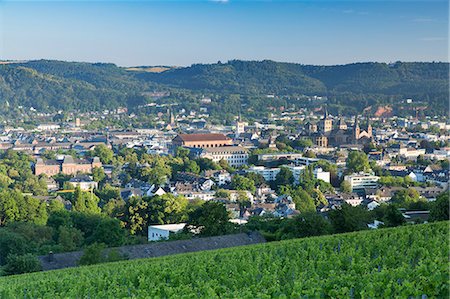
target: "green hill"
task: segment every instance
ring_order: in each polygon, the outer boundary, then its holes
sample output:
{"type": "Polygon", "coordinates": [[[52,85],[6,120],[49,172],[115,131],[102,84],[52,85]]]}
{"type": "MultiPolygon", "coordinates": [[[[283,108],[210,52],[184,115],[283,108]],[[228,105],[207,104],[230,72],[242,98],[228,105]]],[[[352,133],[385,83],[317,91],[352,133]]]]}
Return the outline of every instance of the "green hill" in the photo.
{"type": "MultiPolygon", "coordinates": [[[[264,99],[267,94],[273,94],[287,98],[286,101],[273,102],[274,106],[302,106],[295,100],[303,95],[310,96],[314,95],[327,97],[330,108],[340,107],[340,112],[359,112],[368,106],[389,104],[402,109],[400,102],[407,98],[412,98],[421,105],[430,108],[424,111],[430,115],[441,115],[448,111],[448,94],[449,88],[448,63],[406,63],[398,62],[393,64],[377,63],[360,63],[332,66],[316,66],[268,61],[245,61],[233,60],[226,63],[208,64],[197,64],[183,68],[159,68],[157,72],[141,71],[152,68],[120,68],[113,64],[99,63],[87,63],[41,60],[20,63],[0,64],[0,107],[6,110],[5,102],[11,107],[23,106],[36,108],[40,111],[71,110],[75,109],[86,111],[116,108],[120,106],[135,107],[149,101],[142,94],[149,91],[160,90],[170,90],[176,93],[192,93],[198,98],[207,93],[225,97],[232,94],[239,94],[243,97],[260,97],[264,99]]],[[[245,103],[248,109],[260,110],[260,101],[253,100],[245,103]]]]}
{"type": "Polygon", "coordinates": [[[186,254],[150,259],[121,262],[0,278],[0,298],[213,298],[421,298],[449,298],[448,266],[449,238],[448,222],[437,223],[336,235],[293,240],[211,251],[186,254]]]}

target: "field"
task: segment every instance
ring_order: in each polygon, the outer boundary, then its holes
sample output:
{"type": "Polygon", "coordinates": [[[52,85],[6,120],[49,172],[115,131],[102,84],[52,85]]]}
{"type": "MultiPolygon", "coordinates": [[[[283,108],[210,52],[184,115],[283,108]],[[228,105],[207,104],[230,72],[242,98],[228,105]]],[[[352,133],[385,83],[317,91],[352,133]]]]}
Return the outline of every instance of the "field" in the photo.
{"type": "Polygon", "coordinates": [[[449,298],[449,222],[436,223],[337,235],[285,241],[212,251],[177,255],[151,259],[129,261],[0,278],[0,298],[276,298],[449,298]]]}

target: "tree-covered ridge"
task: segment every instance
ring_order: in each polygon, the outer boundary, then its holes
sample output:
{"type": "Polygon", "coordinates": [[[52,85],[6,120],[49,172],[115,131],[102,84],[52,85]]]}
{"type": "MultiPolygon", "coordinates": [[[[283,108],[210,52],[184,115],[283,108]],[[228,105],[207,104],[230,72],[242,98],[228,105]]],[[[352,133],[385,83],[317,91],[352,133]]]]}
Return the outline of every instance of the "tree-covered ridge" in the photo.
{"type": "Polygon", "coordinates": [[[3,109],[20,106],[37,108],[39,111],[74,110],[91,111],[116,108],[120,106],[134,106],[143,103],[143,98],[140,93],[148,88],[147,84],[140,82],[124,70],[112,64],[73,63],[56,61],[46,61],[33,61],[25,63],[0,65],[0,104],[3,109]]]}
{"type": "Polygon", "coordinates": [[[427,114],[441,114],[448,109],[448,92],[449,88],[448,63],[397,62],[392,64],[380,63],[359,63],[331,66],[317,66],[269,61],[247,61],[233,60],[226,63],[206,64],[197,64],[183,68],[174,68],[158,73],[131,71],[108,63],[86,63],[40,60],[21,63],[0,65],[0,104],[2,108],[7,109],[6,101],[11,108],[20,105],[27,107],[34,107],[41,111],[68,110],[75,109],[87,111],[125,107],[132,108],[147,102],[143,92],[158,90],[171,90],[173,94],[181,94],[180,100],[195,94],[199,98],[205,93],[223,97],[239,94],[243,97],[251,97],[255,98],[247,103],[247,111],[241,111],[245,115],[248,111],[260,109],[261,100],[268,101],[275,107],[295,104],[293,100],[304,95],[311,96],[315,95],[327,97],[330,107],[340,107],[339,112],[359,112],[368,106],[389,104],[398,107],[402,107],[401,100],[412,98],[422,106],[428,106],[427,114]],[[275,98],[267,99],[266,94],[291,97],[287,102],[279,103],[275,98]]]}
{"type": "Polygon", "coordinates": [[[262,93],[291,94],[295,93],[324,95],[335,92],[379,93],[396,94],[403,92],[420,92],[437,91],[446,92],[445,88],[448,87],[448,63],[405,63],[399,62],[394,64],[376,63],[360,63],[332,66],[315,66],[290,63],[282,63],[271,61],[244,61],[234,60],[224,64],[220,63],[214,64],[198,64],[185,68],[174,69],[158,74],[141,74],[141,76],[157,82],[193,89],[219,89],[233,93],[262,93]],[[439,90],[434,89],[439,86],[439,90]]]}

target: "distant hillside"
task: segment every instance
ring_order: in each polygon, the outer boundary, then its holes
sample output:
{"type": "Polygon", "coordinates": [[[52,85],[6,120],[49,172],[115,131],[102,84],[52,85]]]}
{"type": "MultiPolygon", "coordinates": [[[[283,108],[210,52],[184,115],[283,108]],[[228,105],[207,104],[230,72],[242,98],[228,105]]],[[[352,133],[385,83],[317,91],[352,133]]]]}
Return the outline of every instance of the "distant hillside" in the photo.
{"type": "Polygon", "coordinates": [[[0,297],[5,298],[280,298],[449,298],[448,263],[449,240],[448,221],[430,224],[414,225],[393,228],[292,240],[217,250],[175,255],[161,258],[143,259],[38,273],[33,273],[0,278],[0,297]]]}
{"type": "MultiPolygon", "coordinates": [[[[27,107],[34,107],[42,111],[79,109],[86,111],[114,108],[120,106],[134,107],[147,101],[142,92],[165,89],[181,92],[188,91],[195,94],[212,93],[221,96],[236,94],[255,97],[270,94],[289,97],[293,99],[303,95],[327,96],[330,107],[340,108],[340,112],[352,111],[359,112],[367,106],[392,105],[398,110],[411,108],[402,106],[400,102],[407,98],[411,98],[424,108],[428,114],[442,114],[448,112],[448,92],[449,86],[448,63],[397,63],[393,64],[373,63],[362,63],[334,66],[315,66],[267,61],[242,61],[234,60],[227,63],[207,64],[196,64],[186,68],[152,67],[121,68],[113,64],[68,62],[42,60],[17,63],[0,64],[0,107],[6,109],[5,102],[9,103],[11,108],[20,105],[27,107]]],[[[283,104],[276,102],[275,105],[300,105],[291,99],[283,104]]],[[[255,102],[248,102],[246,107],[258,110],[262,107],[253,107],[255,102]]]]}
{"type": "Polygon", "coordinates": [[[36,108],[41,111],[67,110],[76,109],[88,111],[105,109],[137,104],[141,104],[144,100],[138,93],[149,88],[149,84],[140,81],[123,69],[111,64],[101,64],[79,63],[41,60],[22,63],[0,65],[0,105],[7,101],[11,107],[23,106],[36,108]]]}
{"type": "Polygon", "coordinates": [[[293,95],[298,94],[327,96],[336,103],[343,105],[360,106],[385,103],[398,104],[401,99],[412,98],[443,110],[448,106],[449,74],[449,63],[403,63],[399,62],[394,64],[376,63],[362,63],[334,66],[313,66],[289,63],[282,63],[270,61],[241,61],[235,60],[224,64],[198,64],[190,67],[170,70],[159,74],[139,74],[138,76],[150,81],[189,89],[228,93],[293,95]]]}

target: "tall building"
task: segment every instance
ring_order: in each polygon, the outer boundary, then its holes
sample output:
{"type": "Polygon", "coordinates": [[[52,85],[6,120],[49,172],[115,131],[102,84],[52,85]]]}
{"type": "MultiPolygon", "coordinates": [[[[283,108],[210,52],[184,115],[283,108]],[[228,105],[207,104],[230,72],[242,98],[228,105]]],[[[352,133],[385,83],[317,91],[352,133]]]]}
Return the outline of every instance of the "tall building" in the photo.
{"type": "Polygon", "coordinates": [[[329,116],[326,107],[325,109],[323,119],[320,120],[319,124],[319,128],[322,133],[327,133],[332,131],[333,127],[333,122],[331,118],[329,116]]]}
{"type": "Polygon", "coordinates": [[[358,116],[355,116],[355,122],[353,131],[354,133],[354,140],[357,142],[362,139],[368,140],[372,139],[373,135],[372,128],[369,117],[367,117],[366,127],[361,128],[359,124],[358,116]]]}

